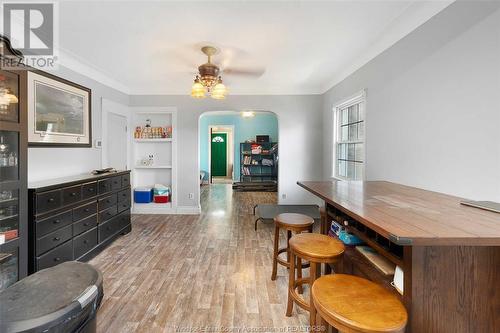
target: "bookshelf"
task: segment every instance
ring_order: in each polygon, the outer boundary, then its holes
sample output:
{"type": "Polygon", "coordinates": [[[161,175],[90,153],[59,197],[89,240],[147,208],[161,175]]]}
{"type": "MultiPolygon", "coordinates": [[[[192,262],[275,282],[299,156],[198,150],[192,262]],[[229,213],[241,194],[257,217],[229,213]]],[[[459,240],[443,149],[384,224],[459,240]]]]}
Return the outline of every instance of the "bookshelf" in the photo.
{"type": "Polygon", "coordinates": [[[133,107],[133,123],[132,136],[135,131],[136,127],[144,127],[147,123],[153,128],[164,127],[169,127],[172,129],[170,137],[157,137],[162,135],[155,132],[155,137],[133,137],[132,141],[133,147],[133,162],[132,187],[152,187],[157,183],[171,187],[171,202],[167,203],[132,203],[132,212],[136,214],[175,214],[177,207],[177,157],[177,128],[176,124],[177,110],[175,107],[133,107]],[[153,163],[149,165],[144,162],[151,154],[153,157],[153,163]]]}
{"type": "Polygon", "coordinates": [[[240,144],[240,182],[246,183],[269,182],[276,182],[278,174],[278,142],[253,143],[244,142],[240,144]]]}

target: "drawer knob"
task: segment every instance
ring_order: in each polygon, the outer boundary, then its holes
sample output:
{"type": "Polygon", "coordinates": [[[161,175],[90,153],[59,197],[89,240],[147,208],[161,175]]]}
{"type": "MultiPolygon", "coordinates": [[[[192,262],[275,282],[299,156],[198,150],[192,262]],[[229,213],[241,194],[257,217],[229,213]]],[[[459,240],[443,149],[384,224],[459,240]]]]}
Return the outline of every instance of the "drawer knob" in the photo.
{"type": "Polygon", "coordinates": [[[108,199],[107,201],[106,199],[106,203],[108,203],[108,204],[112,202],[108,199]]]}
{"type": "Polygon", "coordinates": [[[61,260],[60,257],[55,257],[54,260],[56,262],[60,261],[61,260]]]}
{"type": "Polygon", "coordinates": [[[53,224],[58,224],[61,222],[59,221],[61,220],[57,219],[53,221],[53,224]]]}
{"type": "Polygon", "coordinates": [[[83,242],[84,244],[88,244],[88,240],[84,240],[83,242]]]}
{"type": "Polygon", "coordinates": [[[75,197],[77,193],[76,192],[72,192],[71,194],[70,192],[70,196],[74,197],[74,195],[75,197]]]}
{"type": "Polygon", "coordinates": [[[48,202],[53,202],[56,200],[54,198],[50,198],[49,197],[48,202]]]}
{"type": "Polygon", "coordinates": [[[84,212],[88,212],[91,210],[88,208],[86,208],[85,207],[84,212]]]}
{"type": "Polygon", "coordinates": [[[89,223],[83,223],[83,226],[89,226],[89,223]]]}
{"type": "Polygon", "coordinates": [[[92,188],[88,188],[89,193],[90,192],[93,192],[94,190],[94,188],[90,187],[92,188]]]}
{"type": "Polygon", "coordinates": [[[53,240],[55,241],[59,241],[60,239],[60,237],[54,237],[53,240]]]}

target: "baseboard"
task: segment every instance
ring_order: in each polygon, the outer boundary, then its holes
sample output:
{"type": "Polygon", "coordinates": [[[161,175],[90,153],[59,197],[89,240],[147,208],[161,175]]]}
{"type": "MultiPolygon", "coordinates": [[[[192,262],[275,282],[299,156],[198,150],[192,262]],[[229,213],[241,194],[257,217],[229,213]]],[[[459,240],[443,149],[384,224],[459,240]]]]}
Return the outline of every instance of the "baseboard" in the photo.
{"type": "Polygon", "coordinates": [[[179,206],[177,207],[177,211],[176,213],[180,215],[199,215],[201,212],[201,207],[199,206],[179,206]]]}

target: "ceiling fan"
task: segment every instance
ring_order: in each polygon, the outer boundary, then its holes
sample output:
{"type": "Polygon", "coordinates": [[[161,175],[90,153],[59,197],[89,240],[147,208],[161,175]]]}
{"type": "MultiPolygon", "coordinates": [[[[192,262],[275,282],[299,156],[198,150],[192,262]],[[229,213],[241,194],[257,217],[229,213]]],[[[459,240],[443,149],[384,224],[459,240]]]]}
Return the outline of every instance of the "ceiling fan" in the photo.
{"type": "MultiPolygon", "coordinates": [[[[215,99],[224,99],[227,94],[227,89],[222,80],[221,69],[216,64],[212,63],[212,57],[219,52],[217,48],[213,46],[202,46],[201,51],[207,56],[208,61],[198,67],[198,72],[195,77],[191,92],[191,96],[194,98],[204,98],[208,94],[215,99]]],[[[225,68],[222,72],[227,75],[253,76],[256,77],[260,76],[265,72],[262,69],[252,70],[233,68],[225,68]]]]}

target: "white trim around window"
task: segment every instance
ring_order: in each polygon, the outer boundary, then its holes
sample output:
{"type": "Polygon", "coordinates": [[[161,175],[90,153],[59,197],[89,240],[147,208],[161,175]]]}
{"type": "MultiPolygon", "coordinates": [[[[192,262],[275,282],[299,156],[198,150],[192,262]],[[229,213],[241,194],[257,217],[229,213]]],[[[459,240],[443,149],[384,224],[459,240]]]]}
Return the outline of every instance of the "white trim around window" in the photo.
{"type": "Polygon", "coordinates": [[[366,127],[366,90],[363,90],[335,105],[333,109],[333,122],[332,177],[343,180],[365,180],[366,151],[366,137],[365,133],[366,127]]]}

